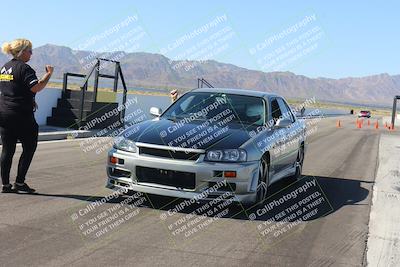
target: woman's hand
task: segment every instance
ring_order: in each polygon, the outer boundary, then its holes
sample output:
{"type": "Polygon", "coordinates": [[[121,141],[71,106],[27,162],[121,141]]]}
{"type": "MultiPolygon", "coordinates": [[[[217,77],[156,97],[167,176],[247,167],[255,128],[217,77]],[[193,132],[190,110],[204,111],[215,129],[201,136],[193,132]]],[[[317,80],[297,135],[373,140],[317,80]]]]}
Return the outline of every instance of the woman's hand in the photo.
{"type": "Polygon", "coordinates": [[[50,74],[51,76],[54,70],[54,67],[50,65],[46,65],[45,68],[46,72],[50,74]]]}
{"type": "Polygon", "coordinates": [[[54,69],[54,67],[50,65],[45,65],[45,68],[46,72],[42,78],[42,79],[39,80],[37,84],[32,87],[31,90],[32,92],[37,93],[44,89],[51,77],[53,73],[54,69]]]}

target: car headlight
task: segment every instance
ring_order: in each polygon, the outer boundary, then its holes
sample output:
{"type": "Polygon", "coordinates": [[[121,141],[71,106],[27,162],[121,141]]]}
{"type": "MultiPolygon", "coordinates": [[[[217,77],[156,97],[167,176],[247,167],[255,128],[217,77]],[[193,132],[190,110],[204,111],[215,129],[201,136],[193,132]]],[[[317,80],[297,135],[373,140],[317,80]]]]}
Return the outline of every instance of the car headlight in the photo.
{"type": "Polygon", "coordinates": [[[239,162],[246,161],[247,155],[246,151],[242,149],[225,149],[223,150],[211,150],[207,151],[206,158],[204,158],[208,161],[213,161],[232,162],[239,162]]]}
{"type": "Polygon", "coordinates": [[[115,138],[114,143],[114,148],[117,149],[126,151],[135,153],[137,150],[137,148],[134,142],[121,136],[122,137],[119,137],[115,138]]]}

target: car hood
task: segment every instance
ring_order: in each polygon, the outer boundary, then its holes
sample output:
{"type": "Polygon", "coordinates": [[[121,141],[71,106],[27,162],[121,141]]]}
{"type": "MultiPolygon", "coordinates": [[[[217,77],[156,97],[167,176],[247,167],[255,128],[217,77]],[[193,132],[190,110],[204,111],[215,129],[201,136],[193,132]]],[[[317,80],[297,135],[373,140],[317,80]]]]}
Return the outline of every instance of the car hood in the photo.
{"type": "Polygon", "coordinates": [[[244,143],[250,139],[248,132],[254,130],[255,126],[244,125],[236,123],[231,123],[220,126],[212,125],[205,126],[203,121],[193,121],[189,123],[176,122],[165,119],[155,119],[146,121],[133,125],[122,133],[127,139],[137,142],[160,145],[165,145],[175,147],[181,147],[203,149],[221,149],[238,148],[244,143]]]}

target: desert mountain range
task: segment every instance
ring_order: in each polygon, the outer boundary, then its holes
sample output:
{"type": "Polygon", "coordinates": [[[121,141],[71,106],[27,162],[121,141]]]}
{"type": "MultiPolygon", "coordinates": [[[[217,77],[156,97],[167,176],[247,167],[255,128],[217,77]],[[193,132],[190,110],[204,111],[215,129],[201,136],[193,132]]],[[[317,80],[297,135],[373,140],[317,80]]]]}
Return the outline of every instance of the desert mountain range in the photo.
{"type": "MultiPolygon", "coordinates": [[[[107,56],[120,59],[123,72],[129,87],[162,87],[193,88],[197,86],[197,78],[203,77],[216,87],[244,88],[277,93],[286,97],[307,98],[315,96],[317,100],[352,103],[381,105],[390,106],[394,95],[400,95],[400,75],[390,75],[386,73],[363,77],[334,79],[326,78],[311,78],[301,75],[297,75],[291,72],[271,72],[267,73],[255,70],[251,70],[233,65],[210,60],[204,62],[188,61],[172,61],[163,55],[141,52],[135,53],[113,52],[107,56]],[[188,65],[193,66],[188,71],[184,68],[188,65]]],[[[34,49],[32,58],[29,64],[41,75],[44,71],[44,64],[51,64],[55,66],[54,78],[61,78],[64,72],[73,72],[86,74],[90,69],[90,64],[97,54],[90,51],[77,51],[67,47],[48,44],[34,49]]],[[[0,66],[10,59],[6,55],[0,54],[0,66]]],[[[111,72],[106,68],[103,72],[111,72]]]]}

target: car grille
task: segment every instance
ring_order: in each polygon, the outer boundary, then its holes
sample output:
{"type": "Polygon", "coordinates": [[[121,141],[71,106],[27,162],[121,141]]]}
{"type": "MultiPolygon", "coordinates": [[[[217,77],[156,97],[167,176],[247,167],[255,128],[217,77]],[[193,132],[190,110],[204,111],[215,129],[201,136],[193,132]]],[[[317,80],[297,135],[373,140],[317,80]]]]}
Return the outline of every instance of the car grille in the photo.
{"type": "Polygon", "coordinates": [[[198,159],[200,155],[199,153],[190,152],[178,151],[169,150],[152,148],[144,147],[139,147],[139,154],[144,155],[148,155],[166,158],[184,160],[192,160],[194,161],[198,159]]]}
{"type": "Polygon", "coordinates": [[[195,189],[195,173],[184,172],[169,170],[164,170],[160,169],[137,166],[136,169],[136,173],[137,181],[139,182],[160,184],[161,185],[173,186],[178,188],[187,189],[195,189]]]}

